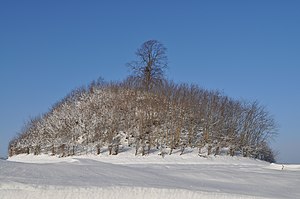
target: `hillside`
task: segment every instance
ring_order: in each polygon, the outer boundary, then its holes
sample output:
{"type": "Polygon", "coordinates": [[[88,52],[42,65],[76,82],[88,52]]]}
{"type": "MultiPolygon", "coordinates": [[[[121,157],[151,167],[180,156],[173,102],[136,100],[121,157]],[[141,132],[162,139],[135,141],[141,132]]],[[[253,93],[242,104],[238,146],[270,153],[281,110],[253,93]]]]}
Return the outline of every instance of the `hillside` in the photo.
{"type": "Polygon", "coordinates": [[[146,155],[157,151],[161,155],[172,154],[174,150],[180,150],[180,154],[184,155],[187,147],[197,149],[200,156],[215,155],[225,155],[251,157],[274,162],[274,153],[268,145],[276,133],[276,125],[269,113],[256,102],[249,102],[234,100],[216,91],[209,91],[194,85],[178,84],[166,81],[150,90],[142,88],[130,78],[120,83],[107,83],[102,81],[92,82],[88,87],[75,90],[58,102],[46,113],[29,121],[24,127],[16,138],[11,141],[9,147],[9,156],[21,154],[49,154],[63,157],[86,154],[100,154],[106,152],[113,156],[122,152],[129,147],[134,149],[134,155],[146,155]]]}
{"type": "Polygon", "coordinates": [[[188,149],[188,153],[181,157],[178,153],[162,158],[153,153],[147,157],[134,155],[134,151],[127,151],[114,156],[103,154],[101,156],[89,155],[60,158],[54,156],[42,155],[38,156],[32,155],[20,155],[12,157],[7,161],[0,160],[0,194],[2,199],[19,198],[43,199],[52,198],[74,199],[79,198],[125,198],[162,198],[171,199],[184,198],[190,199],[197,198],[228,198],[232,199],[243,198],[255,199],[270,198],[281,198],[292,199],[300,197],[299,187],[300,181],[300,165],[285,165],[282,171],[282,165],[272,164],[262,161],[240,157],[221,156],[204,158],[197,157],[197,152],[188,149]]]}

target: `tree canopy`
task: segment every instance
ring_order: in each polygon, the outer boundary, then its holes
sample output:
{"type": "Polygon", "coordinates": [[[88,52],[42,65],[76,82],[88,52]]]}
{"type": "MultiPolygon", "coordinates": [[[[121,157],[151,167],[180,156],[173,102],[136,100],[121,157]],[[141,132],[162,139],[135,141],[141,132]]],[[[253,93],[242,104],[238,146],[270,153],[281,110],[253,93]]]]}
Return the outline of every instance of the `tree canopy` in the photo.
{"type": "Polygon", "coordinates": [[[164,45],[156,40],[150,40],[143,43],[140,48],[138,48],[136,52],[137,60],[128,63],[129,68],[132,70],[133,76],[136,80],[140,82],[145,89],[150,90],[157,85],[161,85],[163,80],[165,79],[164,74],[165,70],[167,67],[168,61],[166,53],[167,49],[164,45]]]}

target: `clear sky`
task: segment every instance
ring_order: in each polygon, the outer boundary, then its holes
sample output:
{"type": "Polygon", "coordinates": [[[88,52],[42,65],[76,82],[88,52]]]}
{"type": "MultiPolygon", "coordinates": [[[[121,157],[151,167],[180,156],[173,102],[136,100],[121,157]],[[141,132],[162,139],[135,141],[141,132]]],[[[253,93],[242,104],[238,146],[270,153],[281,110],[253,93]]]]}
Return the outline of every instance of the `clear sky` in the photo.
{"type": "Polygon", "coordinates": [[[194,83],[208,89],[216,89],[231,97],[238,99],[257,100],[273,115],[279,126],[279,135],[272,145],[279,153],[278,162],[300,163],[299,143],[300,137],[300,1],[265,0],[249,1],[192,1],[160,0],[144,1],[140,0],[80,1],[8,1],[2,0],[0,4],[0,143],[0,156],[6,155],[9,140],[19,132],[23,125],[29,118],[48,111],[51,106],[73,89],[87,84],[101,76],[106,80],[122,80],[130,73],[124,65],[135,58],[134,52],[144,42],[150,39],[160,40],[168,49],[169,66],[167,77],[177,82],[194,83]]]}

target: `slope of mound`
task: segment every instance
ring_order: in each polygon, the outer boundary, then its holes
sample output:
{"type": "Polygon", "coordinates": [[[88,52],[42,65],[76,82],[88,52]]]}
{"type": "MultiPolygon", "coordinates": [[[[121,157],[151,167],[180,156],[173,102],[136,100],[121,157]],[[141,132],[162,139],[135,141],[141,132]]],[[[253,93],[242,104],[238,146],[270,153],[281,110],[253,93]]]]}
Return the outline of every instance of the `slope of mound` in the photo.
{"type": "Polygon", "coordinates": [[[94,155],[90,154],[77,156],[70,156],[62,158],[58,156],[54,156],[46,154],[37,155],[29,154],[22,154],[14,156],[8,158],[8,161],[14,162],[31,163],[43,164],[52,163],[57,163],[61,162],[68,163],[76,162],[79,160],[85,159],[115,164],[122,164],[126,165],[135,164],[217,164],[230,165],[234,164],[239,165],[258,165],[271,165],[267,162],[255,159],[238,156],[230,157],[232,156],[215,156],[213,155],[209,156],[205,156],[199,157],[197,149],[187,148],[184,154],[180,156],[180,150],[174,150],[172,155],[165,154],[167,155],[162,156],[158,150],[151,153],[143,156],[134,154],[135,150],[131,148],[126,148],[123,152],[116,155],[111,155],[107,152],[100,155],[94,155]]]}

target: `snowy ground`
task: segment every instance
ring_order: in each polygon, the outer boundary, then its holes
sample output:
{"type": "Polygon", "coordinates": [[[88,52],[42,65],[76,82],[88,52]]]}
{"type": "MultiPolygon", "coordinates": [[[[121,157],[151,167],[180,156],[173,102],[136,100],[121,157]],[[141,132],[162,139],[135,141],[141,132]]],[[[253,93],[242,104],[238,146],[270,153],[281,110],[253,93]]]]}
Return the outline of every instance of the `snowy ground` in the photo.
{"type": "Polygon", "coordinates": [[[101,155],[97,156],[85,156],[62,158],[52,157],[45,155],[38,156],[28,155],[15,156],[8,161],[0,160],[0,199],[19,198],[67,198],[90,198],[150,198],[175,198],[205,198],[289,198],[293,199],[300,198],[300,165],[285,165],[282,171],[282,165],[272,164],[256,160],[237,157],[215,157],[201,158],[192,152],[181,156],[176,154],[163,158],[154,153],[148,156],[135,156],[130,151],[116,156],[101,155]]]}

